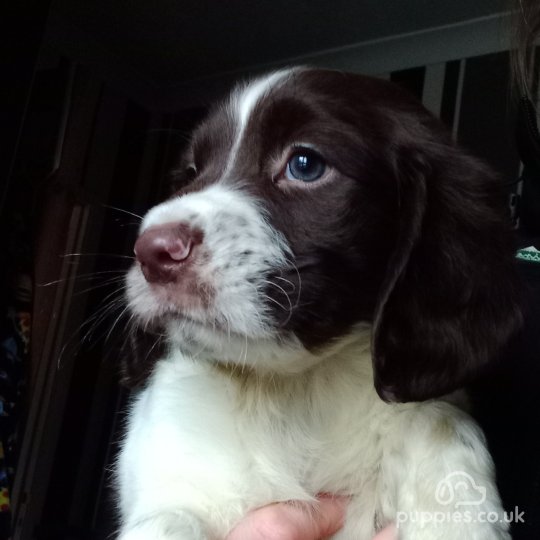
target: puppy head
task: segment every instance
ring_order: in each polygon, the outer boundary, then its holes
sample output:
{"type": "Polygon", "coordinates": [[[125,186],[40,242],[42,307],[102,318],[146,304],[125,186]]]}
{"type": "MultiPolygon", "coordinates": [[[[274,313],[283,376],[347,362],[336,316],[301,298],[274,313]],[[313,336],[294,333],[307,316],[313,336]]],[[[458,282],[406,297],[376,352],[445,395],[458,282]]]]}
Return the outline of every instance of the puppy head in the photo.
{"type": "Polygon", "coordinates": [[[181,189],[146,215],[135,248],[137,262],[127,276],[129,306],[141,324],[164,327],[170,342],[203,359],[245,365],[266,372],[298,372],[318,361],[318,352],[359,326],[372,324],[375,383],[382,398],[397,400],[424,399],[450,391],[464,382],[491,360],[516,327],[519,320],[512,257],[499,186],[487,169],[457,149],[435,119],[422,107],[390,83],[356,75],[319,70],[295,69],[274,73],[235,90],[195,132],[175,176],[181,189]]]}

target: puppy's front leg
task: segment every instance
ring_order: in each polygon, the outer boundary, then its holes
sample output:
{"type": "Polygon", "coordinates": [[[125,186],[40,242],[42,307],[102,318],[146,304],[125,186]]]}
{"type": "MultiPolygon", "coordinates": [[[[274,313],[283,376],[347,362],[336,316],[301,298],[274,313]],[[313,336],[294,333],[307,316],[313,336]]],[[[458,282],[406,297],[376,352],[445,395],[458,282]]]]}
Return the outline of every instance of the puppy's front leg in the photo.
{"type": "Polygon", "coordinates": [[[208,540],[209,536],[205,532],[202,524],[196,517],[188,512],[180,511],[165,512],[146,517],[142,517],[138,520],[124,524],[117,540],[208,540]]]}
{"type": "Polygon", "coordinates": [[[227,387],[208,370],[182,358],[170,358],[159,362],[146,388],[140,392],[131,405],[127,428],[116,466],[116,478],[118,487],[121,517],[120,540],[201,540],[215,537],[231,528],[246,511],[245,496],[241,486],[252,486],[248,480],[249,462],[236,435],[227,387]]]}
{"type": "Polygon", "coordinates": [[[393,507],[400,540],[509,540],[508,528],[494,478],[493,464],[480,429],[468,415],[447,403],[442,402],[437,404],[419,405],[396,415],[396,422],[388,435],[389,443],[385,450],[381,473],[388,506],[393,507]]]}

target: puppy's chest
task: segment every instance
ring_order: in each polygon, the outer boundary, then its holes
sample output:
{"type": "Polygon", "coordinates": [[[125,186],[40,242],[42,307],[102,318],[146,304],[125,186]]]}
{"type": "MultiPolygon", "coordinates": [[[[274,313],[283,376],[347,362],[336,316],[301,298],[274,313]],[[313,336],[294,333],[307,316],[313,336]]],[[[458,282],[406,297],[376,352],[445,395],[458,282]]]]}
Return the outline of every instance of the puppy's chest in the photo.
{"type": "Polygon", "coordinates": [[[278,487],[283,487],[290,483],[291,489],[295,484],[311,495],[321,492],[342,492],[353,493],[360,489],[359,480],[368,479],[376,469],[381,456],[381,450],[378,446],[378,438],[369,418],[362,414],[355,415],[337,396],[335,400],[321,400],[319,396],[309,396],[305,401],[299,396],[291,396],[282,403],[265,399],[255,408],[243,409],[238,415],[236,425],[238,436],[254,464],[256,471],[278,487]]]}
{"type": "Polygon", "coordinates": [[[287,379],[265,379],[231,375],[215,369],[197,367],[191,377],[181,376],[170,363],[162,368],[172,372],[166,377],[156,379],[154,396],[169,396],[167,428],[175,432],[185,451],[192,455],[198,451],[211,464],[218,464],[221,470],[243,471],[249,482],[259,484],[264,492],[271,491],[273,499],[304,498],[323,491],[352,493],[360,490],[364,479],[369,480],[381,459],[380,432],[382,410],[381,403],[370,388],[362,389],[365,383],[362,374],[352,370],[333,377],[319,372],[287,379]],[[177,378],[175,392],[170,392],[171,378],[175,374],[177,378]],[[170,415],[171,410],[177,410],[179,414],[170,415]]]}

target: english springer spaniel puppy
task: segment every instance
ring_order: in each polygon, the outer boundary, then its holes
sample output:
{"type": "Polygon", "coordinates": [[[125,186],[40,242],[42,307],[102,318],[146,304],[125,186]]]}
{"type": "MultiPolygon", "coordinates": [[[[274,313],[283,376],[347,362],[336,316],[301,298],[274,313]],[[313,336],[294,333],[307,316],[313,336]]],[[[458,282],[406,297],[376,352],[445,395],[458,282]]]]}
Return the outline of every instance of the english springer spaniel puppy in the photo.
{"type": "Polygon", "coordinates": [[[483,374],[519,326],[520,314],[511,240],[501,186],[488,168],[456,146],[439,122],[403,90],[385,81],[353,74],[296,67],[274,73],[237,87],[197,129],[175,175],[180,187],[172,197],[151,209],[143,220],[135,247],[136,262],[127,275],[128,305],[141,330],[161,334],[167,350],[156,363],[136,354],[126,362],[126,382],[140,386],[132,403],[117,468],[121,516],[120,540],[220,540],[252,509],[277,501],[298,501],[316,507],[316,496],[324,492],[350,497],[345,525],[333,538],[344,540],[369,540],[385,525],[396,522],[401,540],[496,540],[509,538],[490,457],[480,428],[458,405],[460,387],[483,374]]]}

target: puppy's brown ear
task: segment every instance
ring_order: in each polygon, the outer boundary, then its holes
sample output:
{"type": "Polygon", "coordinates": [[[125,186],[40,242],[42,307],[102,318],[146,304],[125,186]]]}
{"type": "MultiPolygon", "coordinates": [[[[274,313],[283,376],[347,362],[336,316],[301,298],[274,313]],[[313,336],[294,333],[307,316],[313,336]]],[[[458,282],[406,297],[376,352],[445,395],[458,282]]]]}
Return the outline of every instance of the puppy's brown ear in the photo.
{"type": "Polygon", "coordinates": [[[131,331],[121,351],[121,376],[120,381],[123,386],[132,389],[143,387],[150,375],[158,359],[163,356],[165,348],[161,335],[157,332],[137,328],[131,331]]]}
{"type": "Polygon", "coordinates": [[[399,179],[399,232],[395,250],[391,257],[376,312],[373,339],[373,354],[375,385],[380,396],[386,401],[417,401],[443,395],[470,381],[489,363],[500,355],[504,346],[520,325],[519,290],[514,263],[510,227],[506,217],[503,192],[500,183],[484,165],[463,153],[447,142],[438,144],[430,141],[421,148],[402,148],[396,160],[396,173],[399,179]]]}

